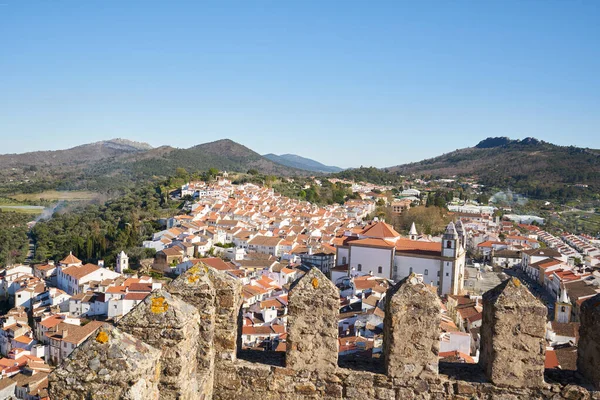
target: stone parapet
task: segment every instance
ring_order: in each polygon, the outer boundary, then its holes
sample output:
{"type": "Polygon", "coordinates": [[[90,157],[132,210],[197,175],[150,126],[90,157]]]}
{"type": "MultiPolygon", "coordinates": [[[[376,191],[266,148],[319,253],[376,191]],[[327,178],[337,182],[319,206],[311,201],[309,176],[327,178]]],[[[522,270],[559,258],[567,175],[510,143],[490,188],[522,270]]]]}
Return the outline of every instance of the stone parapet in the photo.
{"type": "Polygon", "coordinates": [[[104,324],[81,345],[73,351],[69,357],[56,369],[49,376],[49,394],[52,399],[79,400],[87,399],[110,400],[116,399],[139,400],[155,400],[159,398],[159,382],[162,365],[161,360],[161,351],[124,332],[109,324],[104,324]]]}
{"type": "MultiPolygon", "coordinates": [[[[565,381],[555,379],[551,373],[544,383],[544,341],[546,309],[517,280],[506,281],[485,295],[480,365],[438,364],[440,301],[424,284],[410,278],[389,289],[385,313],[384,356],[376,366],[365,366],[342,358],[338,360],[337,335],[339,300],[336,287],[315,268],[293,285],[289,294],[288,353],[272,353],[279,356],[278,361],[268,360],[268,353],[260,353],[256,363],[236,358],[240,333],[241,284],[234,278],[201,264],[181,276],[163,290],[154,292],[122,319],[116,328],[105,324],[48,377],[51,399],[171,399],[326,399],[600,399],[600,393],[591,391],[576,373],[565,381]]],[[[598,385],[599,350],[598,327],[600,296],[583,303],[579,368],[588,381],[598,385]]]]}
{"type": "Polygon", "coordinates": [[[299,370],[314,371],[331,371],[337,369],[338,359],[338,321],[340,304],[339,299],[339,291],[331,281],[319,269],[313,268],[290,288],[289,295],[286,362],[289,367],[299,370]]]}
{"type": "Polygon", "coordinates": [[[490,381],[497,385],[519,387],[529,387],[540,386],[544,384],[545,341],[547,309],[517,278],[510,278],[483,295],[483,317],[481,329],[480,363],[490,381]]]}
{"type": "Polygon", "coordinates": [[[581,323],[579,332],[580,336],[578,344],[578,369],[596,388],[600,390],[600,293],[584,302],[581,307],[580,318],[581,323]]]}
{"type": "Polygon", "coordinates": [[[384,325],[384,343],[383,350],[387,375],[393,378],[408,380],[418,377],[436,376],[438,372],[438,358],[440,343],[441,303],[437,295],[433,293],[431,288],[422,283],[415,275],[411,275],[390,288],[386,296],[387,301],[384,325]]]}

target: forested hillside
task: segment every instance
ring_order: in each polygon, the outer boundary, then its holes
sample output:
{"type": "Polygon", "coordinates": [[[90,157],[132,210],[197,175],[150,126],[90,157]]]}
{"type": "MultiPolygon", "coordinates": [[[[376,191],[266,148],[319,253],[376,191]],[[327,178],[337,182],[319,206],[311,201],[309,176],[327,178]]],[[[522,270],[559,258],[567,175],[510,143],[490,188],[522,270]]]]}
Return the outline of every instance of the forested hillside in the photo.
{"type": "Polygon", "coordinates": [[[0,267],[9,264],[14,264],[23,262],[27,255],[28,248],[27,223],[32,219],[30,215],[13,212],[4,212],[0,209],[0,267]]]}
{"type": "Polygon", "coordinates": [[[597,192],[600,187],[600,155],[597,150],[578,148],[573,146],[563,147],[530,138],[519,140],[510,140],[506,138],[488,138],[473,148],[463,149],[424,161],[389,168],[390,172],[396,172],[404,175],[413,174],[437,177],[466,176],[476,176],[479,182],[487,186],[504,188],[509,187],[518,192],[536,198],[570,198],[580,196],[592,195],[593,191],[573,186],[577,184],[588,185],[597,192]]]}
{"type": "Polygon", "coordinates": [[[124,249],[133,258],[132,263],[141,258],[151,256],[153,252],[138,248],[143,240],[149,238],[159,227],[156,222],[158,218],[170,216],[176,214],[179,203],[169,203],[168,191],[160,186],[145,185],[124,195],[100,205],[92,204],[71,209],[66,209],[54,215],[52,219],[37,223],[32,231],[32,236],[36,243],[35,261],[44,261],[48,259],[59,260],[71,251],[85,262],[96,262],[98,258],[105,258],[106,265],[113,265],[116,254],[124,249]]]}

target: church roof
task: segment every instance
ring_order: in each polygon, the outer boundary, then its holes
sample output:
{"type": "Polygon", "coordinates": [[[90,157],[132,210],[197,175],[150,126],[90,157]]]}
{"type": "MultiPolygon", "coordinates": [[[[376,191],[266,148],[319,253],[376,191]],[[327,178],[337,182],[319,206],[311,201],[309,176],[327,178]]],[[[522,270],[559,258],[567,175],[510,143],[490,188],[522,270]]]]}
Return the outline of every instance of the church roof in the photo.
{"type": "Polygon", "coordinates": [[[352,246],[357,245],[370,246],[385,247],[390,249],[394,247],[394,243],[380,238],[367,238],[363,239],[355,240],[348,243],[352,246]]]}
{"type": "Polygon", "coordinates": [[[70,253],[66,258],[59,262],[62,264],[68,265],[69,264],[80,264],[83,262],[80,260],[71,253],[73,252],[70,252],[70,253]]]}
{"type": "Polygon", "coordinates": [[[387,238],[398,237],[401,235],[397,232],[396,232],[392,226],[384,222],[378,222],[373,225],[368,226],[360,233],[363,235],[372,238],[382,238],[380,239],[387,238]]]}
{"type": "Polygon", "coordinates": [[[397,251],[404,252],[408,252],[418,254],[440,256],[442,249],[442,244],[439,242],[432,242],[420,241],[412,240],[404,238],[399,238],[395,245],[397,251]]]}

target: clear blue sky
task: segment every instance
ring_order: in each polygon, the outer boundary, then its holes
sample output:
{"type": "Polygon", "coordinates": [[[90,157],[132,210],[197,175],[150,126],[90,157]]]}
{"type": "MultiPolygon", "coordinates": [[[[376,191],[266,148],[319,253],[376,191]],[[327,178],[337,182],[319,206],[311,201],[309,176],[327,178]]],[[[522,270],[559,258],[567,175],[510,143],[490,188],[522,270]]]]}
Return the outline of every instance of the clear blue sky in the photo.
{"type": "Polygon", "coordinates": [[[600,148],[600,1],[400,1],[307,0],[261,1],[190,1],[116,0],[54,1],[0,0],[0,153],[66,148],[89,142],[118,137],[183,148],[221,138],[231,138],[261,153],[294,153],[344,167],[364,165],[387,166],[415,161],[474,144],[487,136],[534,137],[559,144],[600,148]]]}

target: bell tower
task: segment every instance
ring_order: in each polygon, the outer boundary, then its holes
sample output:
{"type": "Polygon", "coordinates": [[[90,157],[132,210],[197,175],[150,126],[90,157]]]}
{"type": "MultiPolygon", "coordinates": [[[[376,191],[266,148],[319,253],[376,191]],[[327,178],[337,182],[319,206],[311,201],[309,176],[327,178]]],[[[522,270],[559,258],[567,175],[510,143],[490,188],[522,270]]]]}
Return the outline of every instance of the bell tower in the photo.
{"type": "Polygon", "coordinates": [[[571,317],[572,305],[569,299],[566,288],[563,286],[560,297],[555,304],[555,321],[562,323],[568,323],[571,321],[571,317]]]}

